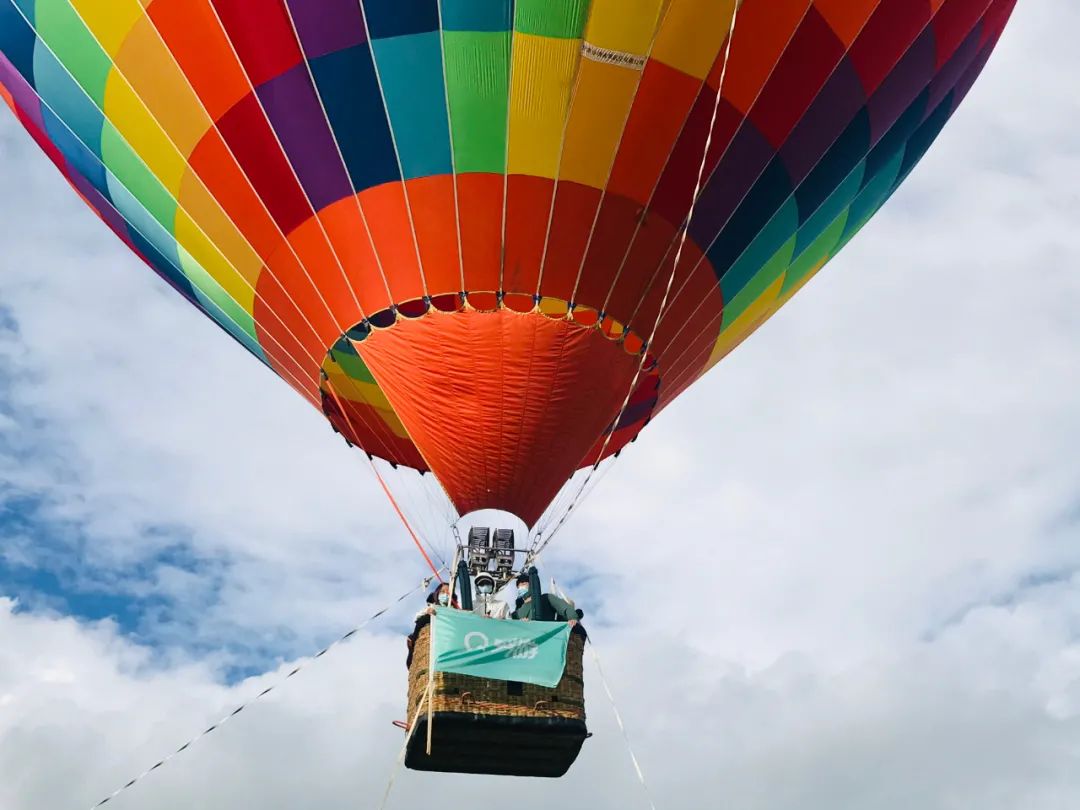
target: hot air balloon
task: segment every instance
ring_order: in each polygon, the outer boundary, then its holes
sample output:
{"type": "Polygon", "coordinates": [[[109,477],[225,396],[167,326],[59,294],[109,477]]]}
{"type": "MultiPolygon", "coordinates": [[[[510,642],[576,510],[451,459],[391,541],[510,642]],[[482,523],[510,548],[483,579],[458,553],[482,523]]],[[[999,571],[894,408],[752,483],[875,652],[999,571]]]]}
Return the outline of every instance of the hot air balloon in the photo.
{"type": "Polygon", "coordinates": [[[1007,24],[1014,0],[361,0],[0,0],[0,95],[89,206],[162,278],[319,410],[349,443],[395,467],[432,474],[458,514],[501,509],[533,528],[570,477],[620,452],[652,418],[766,321],[860,230],[910,173],[973,85],[1007,24]]]}

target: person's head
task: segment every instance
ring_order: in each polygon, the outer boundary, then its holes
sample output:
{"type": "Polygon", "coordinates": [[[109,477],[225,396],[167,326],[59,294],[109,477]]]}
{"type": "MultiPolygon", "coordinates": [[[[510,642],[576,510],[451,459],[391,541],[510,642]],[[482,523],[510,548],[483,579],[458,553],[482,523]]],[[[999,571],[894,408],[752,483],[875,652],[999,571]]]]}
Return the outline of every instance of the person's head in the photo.
{"type": "Polygon", "coordinates": [[[489,596],[495,592],[495,581],[493,576],[487,573],[479,573],[475,579],[475,586],[478,594],[485,597],[489,596]]]}
{"type": "Polygon", "coordinates": [[[530,585],[530,576],[526,573],[521,573],[516,580],[516,584],[518,595],[522,597],[528,596],[530,585]]]}
{"type": "Polygon", "coordinates": [[[448,583],[442,582],[428,595],[427,602],[430,604],[437,604],[441,606],[446,606],[450,604],[450,591],[448,583]]]}

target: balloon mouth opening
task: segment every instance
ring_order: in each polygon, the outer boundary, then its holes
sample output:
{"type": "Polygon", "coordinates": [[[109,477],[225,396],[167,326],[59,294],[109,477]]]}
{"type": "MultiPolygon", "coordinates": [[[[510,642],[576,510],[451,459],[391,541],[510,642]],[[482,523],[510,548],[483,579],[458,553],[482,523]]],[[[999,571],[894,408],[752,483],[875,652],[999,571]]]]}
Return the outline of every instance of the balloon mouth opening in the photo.
{"type": "MultiPolygon", "coordinates": [[[[433,315],[453,314],[468,310],[490,313],[506,310],[520,315],[539,314],[552,320],[564,320],[585,328],[594,329],[632,355],[641,355],[647,350],[646,342],[637,331],[603,311],[587,305],[563,299],[523,293],[507,293],[503,291],[465,291],[405,300],[368,315],[362,320],[344,332],[330,351],[343,351],[345,342],[359,344],[368,339],[374,332],[393,328],[400,320],[412,320],[433,315]]],[[[650,354],[645,360],[644,370],[649,370],[656,363],[650,354]]]]}

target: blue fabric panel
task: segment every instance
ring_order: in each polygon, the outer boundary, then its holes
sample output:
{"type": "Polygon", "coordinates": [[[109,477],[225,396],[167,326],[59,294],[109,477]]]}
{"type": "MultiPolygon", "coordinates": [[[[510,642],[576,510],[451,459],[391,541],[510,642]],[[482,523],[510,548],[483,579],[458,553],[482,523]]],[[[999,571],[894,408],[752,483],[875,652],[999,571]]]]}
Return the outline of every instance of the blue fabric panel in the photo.
{"type": "Polygon", "coordinates": [[[30,85],[34,87],[33,62],[36,36],[20,12],[10,0],[0,0],[0,50],[30,85]]]}
{"type": "MultiPolygon", "coordinates": [[[[757,235],[763,223],[767,223],[791,195],[792,190],[791,181],[781,158],[775,155],[715,241],[707,250],[707,255],[720,279],[744,252],[757,235]]],[[[784,238],[790,238],[794,232],[793,226],[784,238]]],[[[783,244],[783,239],[777,246],[783,244]]]]}
{"type": "MultiPolygon", "coordinates": [[[[51,108],[57,117],[64,121],[89,150],[100,157],[101,151],[101,137],[104,120],[101,112],[87,94],[49,50],[43,47],[36,50],[34,62],[34,72],[36,79],[36,89],[43,102],[43,106],[51,108]]],[[[50,131],[50,138],[56,133],[50,131]]]]}
{"type": "Polygon", "coordinates": [[[358,191],[401,179],[384,105],[370,49],[366,43],[311,60],[311,68],[330,123],[345,161],[354,189],[358,191]]]}
{"type": "Polygon", "coordinates": [[[371,40],[382,39],[435,31],[439,31],[439,13],[438,0],[367,0],[363,6],[371,40]]]}
{"type": "Polygon", "coordinates": [[[817,164],[806,179],[795,191],[799,207],[800,220],[804,221],[819,208],[835,189],[866,156],[870,147],[870,119],[868,111],[864,108],[856,116],[817,164]]]}
{"type": "Polygon", "coordinates": [[[93,153],[46,107],[42,107],[42,117],[48,137],[63,155],[72,169],[81,175],[108,200],[110,199],[105,169],[99,157],[93,153]]]}
{"type": "Polygon", "coordinates": [[[387,108],[389,112],[403,173],[406,179],[452,173],[451,155],[440,34],[428,33],[379,41],[372,44],[378,66],[387,108]]]}
{"type": "Polygon", "coordinates": [[[513,0],[442,0],[442,28],[449,31],[498,32],[511,30],[513,23],[513,0]]]}

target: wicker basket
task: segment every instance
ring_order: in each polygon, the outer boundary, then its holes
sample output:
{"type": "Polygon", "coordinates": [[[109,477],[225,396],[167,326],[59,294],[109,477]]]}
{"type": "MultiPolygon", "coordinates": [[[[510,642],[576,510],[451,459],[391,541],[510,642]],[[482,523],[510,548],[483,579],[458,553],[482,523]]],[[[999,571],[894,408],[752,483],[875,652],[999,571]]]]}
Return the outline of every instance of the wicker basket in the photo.
{"type": "Polygon", "coordinates": [[[571,766],[588,734],[585,724],[583,662],[584,641],[579,633],[570,635],[564,674],[556,688],[439,672],[432,677],[432,754],[426,754],[428,709],[424,702],[429,683],[430,627],[422,627],[415,641],[409,675],[408,720],[415,723],[406,758],[406,767],[421,770],[506,774],[525,776],[561,776],[571,766]]]}
{"type": "MultiPolygon", "coordinates": [[[[575,633],[570,635],[563,678],[554,689],[528,683],[512,682],[441,672],[434,674],[432,712],[463,712],[494,716],[525,717],[561,717],[585,720],[583,669],[582,664],[584,644],[580,635],[575,633]]],[[[423,627],[416,639],[409,674],[408,716],[411,720],[423,701],[428,685],[428,666],[430,651],[430,627],[423,627]]]]}

